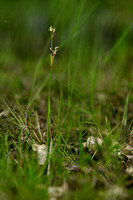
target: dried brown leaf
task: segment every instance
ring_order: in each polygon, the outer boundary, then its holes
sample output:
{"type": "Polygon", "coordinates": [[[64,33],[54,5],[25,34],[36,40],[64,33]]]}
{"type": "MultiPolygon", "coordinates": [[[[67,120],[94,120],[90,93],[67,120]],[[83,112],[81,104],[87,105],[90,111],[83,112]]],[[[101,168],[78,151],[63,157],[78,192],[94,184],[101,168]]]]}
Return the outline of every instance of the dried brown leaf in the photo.
{"type": "Polygon", "coordinates": [[[64,169],[67,169],[68,171],[72,171],[77,172],[81,171],[80,167],[79,167],[76,165],[72,163],[67,162],[62,165],[66,168],[64,169]]]}

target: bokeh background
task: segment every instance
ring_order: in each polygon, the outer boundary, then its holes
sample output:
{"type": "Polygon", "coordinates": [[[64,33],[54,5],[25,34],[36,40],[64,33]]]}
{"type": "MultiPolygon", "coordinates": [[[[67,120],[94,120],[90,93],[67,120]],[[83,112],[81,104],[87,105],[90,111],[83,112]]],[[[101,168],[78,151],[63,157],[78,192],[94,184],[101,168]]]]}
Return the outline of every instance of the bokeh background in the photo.
{"type": "Polygon", "coordinates": [[[36,85],[40,83],[44,80],[46,75],[49,71],[49,34],[48,29],[50,25],[56,27],[55,45],[60,47],[55,62],[55,69],[57,84],[58,88],[61,81],[65,85],[66,79],[66,72],[70,64],[71,72],[72,75],[76,64],[80,65],[77,71],[77,82],[81,84],[76,86],[78,89],[89,87],[89,81],[87,87],[86,84],[84,75],[91,73],[92,69],[96,63],[100,69],[107,70],[114,70],[107,73],[111,75],[115,71],[115,78],[121,74],[122,77],[127,75],[130,82],[132,78],[133,46],[133,30],[132,26],[133,12],[133,4],[132,0],[125,1],[121,0],[114,1],[110,0],[89,1],[83,0],[50,0],[46,1],[38,0],[37,1],[33,0],[11,0],[0,0],[0,72],[1,76],[0,81],[1,98],[12,96],[17,93],[22,95],[31,88],[38,61],[41,57],[41,60],[36,77],[36,85]]]}
{"type": "Polygon", "coordinates": [[[0,0],[0,154],[1,158],[0,163],[0,199],[31,200],[42,199],[47,198],[48,190],[54,186],[63,186],[66,182],[68,185],[68,198],[73,199],[131,199],[126,193],[133,195],[132,184],[132,172],[127,176],[127,171],[133,171],[132,168],[133,102],[133,0],[0,0]],[[50,131],[50,150],[48,158],[48,170],[50,168],[50,175],[47,175],[47,161],[43,167],[38,166],[37,158],[32,150],[32,144],[48,144],[49,133],[50,131]],[[53,66],[51,82],[51,92],[48,104],[50,66],[49,62],[50,54],[49,48],[50,44],[50,33],[48,30],[51,25],[56,28],[56,33],[54,39],[54,46],[60,46],[55,58],[53,66]],[[94,137],[92,146],[87,144],[88,138],[94,137]],[[99,138],[103,145],[97,145],[99,138]],[[49,104],[51,109],[49,116],[48,113],[49,104]]]}

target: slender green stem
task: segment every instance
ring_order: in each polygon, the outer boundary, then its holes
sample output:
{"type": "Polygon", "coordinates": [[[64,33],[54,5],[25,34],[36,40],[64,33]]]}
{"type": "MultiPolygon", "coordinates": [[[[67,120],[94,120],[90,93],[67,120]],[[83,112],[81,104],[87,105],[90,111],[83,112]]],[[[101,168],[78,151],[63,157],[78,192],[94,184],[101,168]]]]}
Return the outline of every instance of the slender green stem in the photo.
{"type": "MultiPolygon", "coordinates": [[[[51,140],[50,135],[50,121],[51,107],[50,97],[51,95],[51,84],[52,70],[52,63],[53,65],[52,58],[52,53],[50,53],[50,70],[49,85],[48,100],[48,105],[47,120],[47,141],[48,149],[49,151],[50,143],[50,138],[51,140]]],[[[53,36],[51,32],[51,51],[53,47],[53,36]]]]}
{"type": "Polygon", "coordinates": [[[52,72],[54,57],[56,54],[58,47],[55,47],[55,49],[53,49],[53,41],[55,33],[55,28],[52,28],[52,25],[49,29],[50,33],[51,31],[51,36],[50,51],[50,70],[49,85],[48,100],[48,105],[47,120],[47,138],[48,152],[50,149],[50,143],[52,142],[52,138],[50,128],[50,122],[51,108],[50,109],[51,105],[50,101],[51,95],[50,97],[51,93],[51,84],[52,72]]]}
{"type": "Polygon", "coordinates": [[[50,121],[51,107],[50,97],[51,91],[51,81],[52,73],[52,69],[50,69],[50,74],[49,83],[49,87],[48,100],[48,106],[47,119],[47,142],[48,148],[49,150],[50,140],[50,121]]]}

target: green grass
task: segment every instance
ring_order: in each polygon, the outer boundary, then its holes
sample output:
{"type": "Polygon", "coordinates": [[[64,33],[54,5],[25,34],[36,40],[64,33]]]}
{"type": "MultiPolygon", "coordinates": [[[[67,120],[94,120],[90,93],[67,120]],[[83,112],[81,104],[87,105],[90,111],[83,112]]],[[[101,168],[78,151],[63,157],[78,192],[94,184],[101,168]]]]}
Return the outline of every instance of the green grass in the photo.
{"type": "MultiPolygon", "coordinates": [[[[127,169],[132,166],[132,155],[133,107],[133,95],[132,79],[133,75],[132,60],[132,17],[131,0],[125,5],[120,1],[114,4],[111,0],[103,1],[89,1],[85,0],[79,1],[74,0],[58,1],[53,0],[45,2],[40,1],[14,1],[12,2],[1,1],[0,36],[0,132],[0,199],[33,200],[50,199],[50,189],[56,187],[63,190],[62,196],[54,199],[111,199],[132,199],[133,195],[132,188],[132,174],[127,174],[127,169]],[[53,46],[60,46],[53,62],[52,72],[50,68],[49,54],[50,38],[48,28],[52,25],[56,28],[56,33],[53,46]],[[48,146],[48,154],[45,162],[43,166],[38,165],[38,154],[32,150],[33,143],[48,146]],[[103,144],[98,144],[97,139],[93,145],[87,141],[89,137],[99,139],[103,144]]],[[[53,192],[55,197],[57,192],[53,192]]]]}

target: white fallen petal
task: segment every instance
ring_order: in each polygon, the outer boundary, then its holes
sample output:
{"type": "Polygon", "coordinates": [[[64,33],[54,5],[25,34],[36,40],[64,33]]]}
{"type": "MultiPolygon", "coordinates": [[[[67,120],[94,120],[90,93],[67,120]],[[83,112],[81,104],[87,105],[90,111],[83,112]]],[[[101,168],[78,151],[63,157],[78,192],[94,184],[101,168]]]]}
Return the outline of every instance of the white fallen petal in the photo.
{"type": "Polygon", "coordinates": [[[87,141],[83,143],[83,147],[96,146],[97,144],[100,145],[102,144],[102,140],[100,138],[92,136],[88,137],[87,141]]]}
{"type": "Polygon", "coordinates": [[[7,110],[8,111],[4,111],[0,113],[0,117],[5,117],[9,115],[9,111],[7,110]]]}
{"type": "Polygon", "coordinates": [[[131,176],[133,176],[133,167],[131,166],[126,169],[126,173],[131,176]]]}
{"type": "Polygon", "coordinates": [[[121,186],[113,185],[115,186],[111,186],[111,188],[107,191],[106,196],[105,200],[106,199],[110,200],[115,199],[123,199],[123,200],[128,198],[128,195],[124,189],[125,188],[119,187],[121,186]]]}
{"type": "Polygon", "coordinates": [[[68,185],[65,181],[62,186],[58,187],[52,187],[52,186],[48,188],[48,192],[50,197],[50,200],[56,200],[62,197],[64,193],[65,194],[67,192],[68,188],[68,185]]]}
{"type": "Polygon", "coordinates": [[[39,165],[44,165],[45,162],[47,158],[48,153],[47,146],[45,144],[39,145],[41,144],[33,144],[32,147],[33,151],[37,152],[38,157],[38,161],[39,165]]]}

